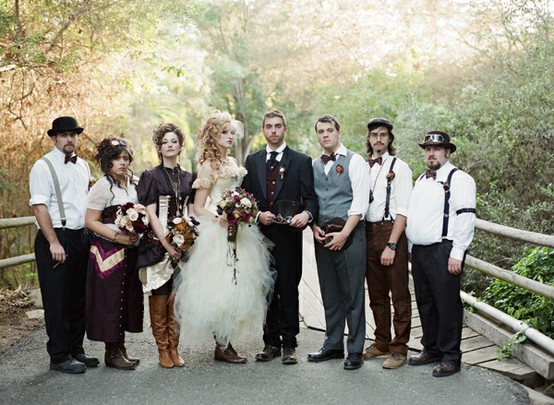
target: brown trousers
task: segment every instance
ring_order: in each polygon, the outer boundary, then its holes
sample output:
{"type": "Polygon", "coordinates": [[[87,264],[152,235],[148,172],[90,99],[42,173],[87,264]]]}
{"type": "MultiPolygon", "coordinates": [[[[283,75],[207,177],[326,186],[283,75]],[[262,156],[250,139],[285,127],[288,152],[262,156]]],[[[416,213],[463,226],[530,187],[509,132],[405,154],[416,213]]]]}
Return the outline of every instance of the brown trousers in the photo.
{"type": "Polygon", "coordinates": [[[408,350],[407,344],[410,338],[411,322],[411,297],[409,289],[408,266],[408,254],[407,239],[404,232],[398,242],[394,261],[391,266],[384,266],[380,264],[380,257],[389,240],[393,225],[391,221],[372,223],[366,222],[367,250],[367,260],[366,275],[371,309],[374,317],[376,327],[375,332],[375,346],[380,350],[386,352],[396,352],[406,355],[408,350]],[[395,335],[393,340],[391,333],[391,308],[389,290],[392,297],[394,312],[392,323],[395,335]]]}

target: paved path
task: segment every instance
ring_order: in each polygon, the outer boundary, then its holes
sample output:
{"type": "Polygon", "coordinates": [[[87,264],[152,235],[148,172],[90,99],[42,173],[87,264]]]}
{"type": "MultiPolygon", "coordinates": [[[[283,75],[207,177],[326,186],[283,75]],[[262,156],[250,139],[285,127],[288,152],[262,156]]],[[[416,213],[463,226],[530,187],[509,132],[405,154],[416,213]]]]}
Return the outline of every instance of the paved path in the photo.
{"type": "MultiPolygon", "coordinates": [[[[397,370],[384,370],[381,366],[382,360],[367,361],[360,370],[344,371],[340,359],[318,364],[306,362],[306,353],[320,349],[324,333],[303,327],[299,337],[299,365],[285,366],[277,359],[268,363],[257,363],[252,359],[260,348],[259,337],[235,343],[235,347],[250,359],[246,365],[231,365],[213,361],[213,342],[208,342],[202,347],[193,349],[185,347],[186,366],[181,369],[163,369],[158,365],[156,349],[149,330],[139,334],[129,335],[128,342],[129,353],[141,357],[141,365],[134,371],[120,371],[100,366],[81,375],[68,375],[48,370],[48,357],[45,350],[46,335],[44,329],[39,330],[0,356],[0,404],[144,404],[148,403],[169,404],[345,404],[483,404],[492,405],[529,404],[528,394],[520,385],[496,373],[477,367],[463,366],[461,373],[447,378],[431,377],[432,366],[405,366],[397,370]]],[[[87,341],[85,347],[88,353],[99,357],[103,357],[103,344],[87,341]]]]}

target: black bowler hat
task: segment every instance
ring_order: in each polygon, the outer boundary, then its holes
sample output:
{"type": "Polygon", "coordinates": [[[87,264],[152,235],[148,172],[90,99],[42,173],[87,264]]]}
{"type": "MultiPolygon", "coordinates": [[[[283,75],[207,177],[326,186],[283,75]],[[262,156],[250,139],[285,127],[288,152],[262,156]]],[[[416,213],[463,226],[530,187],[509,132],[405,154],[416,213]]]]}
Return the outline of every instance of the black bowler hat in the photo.
{"type": "Polygon", "coordinates": [[[391,140],[394,140],[394,135],[392,131],[393,129],[393,124],[388,120],[384,118],[378,117],[376,118],[370,119],[367,124],[368,131],[370,131],[378,127],[383,126],[387,128],[391,137],[391,140]]]}
{"type": "Polygon", "coordinates": [[[453,153],[455,152],[457,148],[454,144],[450,142],[450,136],[446,132],[437,130],[433,130],[426,133],[424,138],[424,142],[418,145],[422,148],[425,149],[426,146],[444,146],[450,149],[450,152],[453,153]]]}
{"type": "Polygon", "coordinates": [[[47,132],[49,136],[54,136],[61,132],[74,132],[78,134],[82,133],[84,129],[78,126],[77,120],[75,118],[67,116],[62,116],[64,117],[59,117],[54,120],[52,124],[52,129],[49,129],[47,132]]]}
{"type": "MultiPolygon", "coordinates": [[[[275,224],[288,226],[295,215],[304,211],[305,205],[301,202],[286,200],[279,200],[273,204],[271,211],[276,215],[274,222],[275,224]]],[[[290,227],[289,230],[296,230],[300,231],[306,228],[296,228],[290,227]]]]}

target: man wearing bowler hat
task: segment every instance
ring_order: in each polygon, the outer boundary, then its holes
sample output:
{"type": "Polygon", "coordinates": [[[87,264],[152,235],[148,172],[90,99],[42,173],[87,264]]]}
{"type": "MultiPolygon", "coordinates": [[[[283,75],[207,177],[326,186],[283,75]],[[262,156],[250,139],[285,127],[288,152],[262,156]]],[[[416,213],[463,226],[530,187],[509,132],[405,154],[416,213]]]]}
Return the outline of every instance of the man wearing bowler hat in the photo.
{"type": "Polygon", "coordinates": [[[258,202],[260,213],[257,218],[263,234],[274,243],[272,253],[277,274],[272,301],[269,305],[263,335],[264,349],[256,355],[256,360],[266,362],[280,356],[282,351],[282,364],[297,364],[296,349],[299,330],[299,310],[298,287],[302,274],[302,230],[317,217],[318,204],[314,188],[311,157],[292,149],[286,143],[287,123],[284,113],[274,109],[265,113],[262,122],[262,130],[267,143],[266,148],[249,155],[246,160],[245,167],[248,172],[241,185],[247,190],[252,193],[258,202]]]}
{"type": "Polygon", "coordinates": [[[84,310],[85,302],[85,282],[89,248],[88,238],[84,228],[87,195],[90,178],[90,169],[88,163],[75,155],[78,137],[83,130],[73,117],[59,117],[54,120],[48,134],[52,139],[54,148],[34,164],[30,173],[30,202],[38,228],[34,246],[39,280],[45,314],[46,331],[48,336],[47,349],[50,359],[50,369],[70,374],[84,373],[87,367],[96,367],[99,363],[98,359],[85,355],[83,347],[83,342],[85,331],[84,310]]]}
{"type": "Polygon", "coordinates": [[[412,272],[418,309],[421,321],[423,334],[421,341],[424,350],[418,355],[410,358],[408,364],[416,366],[440,362],[432,371],[432,375],[438,377],[448,376],[460,371],[461,357],[460,349],[463,315],[463,306],[460,298],[461,278],[466,252],[473,238],[474,232],[476,197],[476,186],[472,177],[454,166],[449,162],[450,155],[457,150],[446,132],[437,130],[426,133],[423,143],[419,144],[425,151],[425,160],[428,170],[417,179],[410,200],[408,212],[406,233],[411,245],[412,272]]]}
{"type": "Polygon", "coordinates": [[[364,351],[364,359],[385,358],[382,367],[386,369],[396,369],[406,364],[411,324],[411,297],[409,289],[408,264],[408,247],[405,229],[408,206],[412,189],[412,172],[406,163],[395,156],[393,124],[385,118],[372,118],[367,125],[366,148],[369,160],[370,191],[369,206],[366,215],[367,261],[366,276],[371,308],[375,323],[375,342],[364,351]],[[395,316],[391,316],[391,297],[395,316]],[[393,325],[394,337],[390,333],[393,325]]]}

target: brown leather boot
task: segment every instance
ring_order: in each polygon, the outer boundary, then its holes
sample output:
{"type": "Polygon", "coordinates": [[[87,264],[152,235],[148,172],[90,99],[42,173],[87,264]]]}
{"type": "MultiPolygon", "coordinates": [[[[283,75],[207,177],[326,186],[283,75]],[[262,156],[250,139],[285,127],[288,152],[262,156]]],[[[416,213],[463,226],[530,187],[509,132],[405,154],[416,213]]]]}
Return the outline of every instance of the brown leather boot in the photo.
{"type": "Polygon", "coordinates": [[[138,358],[133,358],[129,356],[128,357],[127,351],[125,345],[125,335],[123,335],[122,339],[119,343],[119,348],[124,358],[128,361],[135,364],[137,367],[140,363],[140,359],[138,358]]]}
{"type": "Polygon", "coordinates": [[[222,348],[216,341],[216,345],[214,355],[214,359],[218,361],[223,361],[228,363],[237,364],[244,364],[248,361],[246,358],[239,355],[234,349],[230,343],[226,348],[222,348]]]}
{"type": "Polygon", "coordinates": [[[152,332],[158,348],[160,365],[165,368],[173,368],[174,364],[169,354],[168,347],[168,321],[167,306],[169,295],[151,295],[149,298],[149,304],[152,332]]]}
{"type": "Polygon", "coordinates": [[[123,356],[119,348],[120,342],[105,342],[105,349],[106,347],[105,356],[105,366],[122,370],[133,370],[137,367],[135,364],[126,360],[123,356]]]}
{"type": "Polygon", "coordinates": [[[179,367],[183,367],[185,363],[183,359],[180,355],[178,351],[178,347],[180,335],[180,326],[177,321],[175,317],[174,304],[175,306],[175,294],[176,293],[172,292],[169,297],[167,308],[168,318],[168,328],[169,354],[175,366],[179,367]]]}

